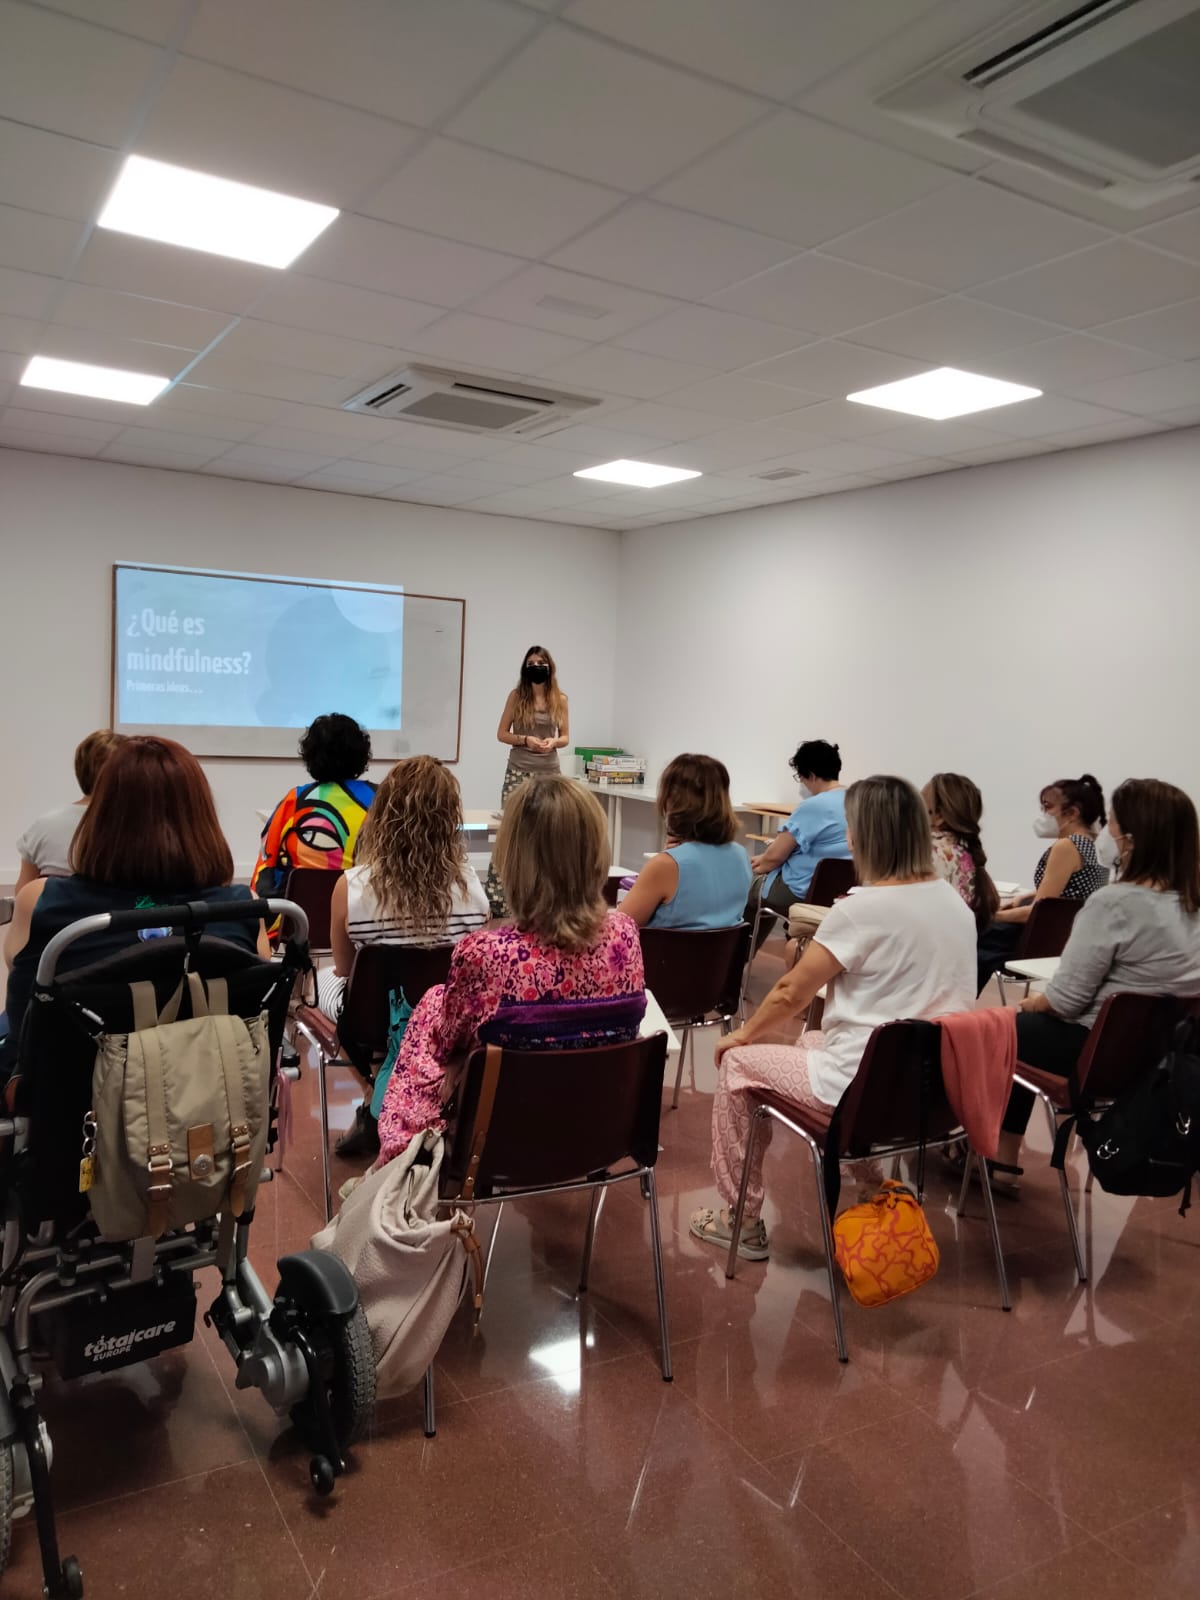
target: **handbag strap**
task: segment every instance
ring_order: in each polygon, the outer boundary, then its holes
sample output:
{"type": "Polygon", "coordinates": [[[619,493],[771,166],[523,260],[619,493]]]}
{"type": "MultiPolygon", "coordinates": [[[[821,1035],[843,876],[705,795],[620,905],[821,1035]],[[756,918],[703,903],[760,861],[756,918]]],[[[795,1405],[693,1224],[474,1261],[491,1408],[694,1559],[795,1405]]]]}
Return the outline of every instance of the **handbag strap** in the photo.
{"type": "Polygon", "coordinates": [[[473,1199],[476,1180],[486,1142],[495,1101],[502,1059],[501,1046],[489,1044],[486,1048],[485,1065],[479,1099],[474,1120],[471,1150],[461,1197],[467,1200],[473,1199]]]}
{"type": "Polygon", "coordinates": [[[230,1117],[230,1139],[232,1162],[229,1211],[234,1218],[240,1217],[245,1209],[247,1183],[250,1166],[251,1143],[234,1021],[229,1015],[217,1015],[211,1018],[220,1059],[230,1117]]]}
{"type": "Polygon", "coordinates": [[[150,1030],[160,1025],[168,1025],[176,1020],[182,997],[182,982],[176,987],[159,1012],[154,982],[144,980],[128,984],[132,1000],[133,1012],[133,1031],[139,1033],[150,1030]]]}
{"type": "Polygon", "coordinates": [[[149,1178],[145,1231],[147,1238],[158,1239],[165,1230],[172,1185],[171,1149],[167,1115],[165,1073],[160,1039],[156,1029],[152,1027],[139,1035],[148,1134],[147,1163],[149,1178]]]}

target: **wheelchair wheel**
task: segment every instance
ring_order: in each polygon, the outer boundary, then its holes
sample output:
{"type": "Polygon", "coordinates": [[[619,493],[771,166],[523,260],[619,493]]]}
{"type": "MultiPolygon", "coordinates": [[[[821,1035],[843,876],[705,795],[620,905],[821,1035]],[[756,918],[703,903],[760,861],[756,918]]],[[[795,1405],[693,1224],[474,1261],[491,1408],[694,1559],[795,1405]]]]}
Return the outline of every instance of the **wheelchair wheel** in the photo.
{"type": "Polygon", "coordinates": [[[9,1560],[13,1525],[14,1501],[14,1473],[13,1450],[11,1444],[0,1446],[0,1577],[6,1571],[9,1560]]]}
{"type": "MultiPolygon", "coordinates": [[[[375,1364],[368,1324],[360,1306],[349,1317],[324,1320],[307,1330],[320,1356],[321,1371],[339,1447],[345,1449],[359,1440],[369,1425],[375,1407],[375,1364]]],[[[311,1449],[322,1451],[323,1443],[317,1418],[315,1398],[311,1394],[291,1409],[291,1420],[311,1449]]]]}

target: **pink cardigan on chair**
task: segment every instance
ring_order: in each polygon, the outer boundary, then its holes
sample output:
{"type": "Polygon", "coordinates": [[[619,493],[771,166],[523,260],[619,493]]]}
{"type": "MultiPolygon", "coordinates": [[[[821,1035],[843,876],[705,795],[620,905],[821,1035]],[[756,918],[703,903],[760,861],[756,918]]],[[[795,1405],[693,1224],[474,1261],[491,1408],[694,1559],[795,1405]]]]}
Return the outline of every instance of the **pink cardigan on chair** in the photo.
{"type": "Polygon", "coordinates": [[[965,1131],[973,1150],[985,1159],[995,1159],[1002,1122],[1011,1091],[1016,1062],[1016,1011],[1010,1008],[998,1007],[946,1015],[935,1019],[941,1027],[941,1065],[947,1097],[965,1131]]]}

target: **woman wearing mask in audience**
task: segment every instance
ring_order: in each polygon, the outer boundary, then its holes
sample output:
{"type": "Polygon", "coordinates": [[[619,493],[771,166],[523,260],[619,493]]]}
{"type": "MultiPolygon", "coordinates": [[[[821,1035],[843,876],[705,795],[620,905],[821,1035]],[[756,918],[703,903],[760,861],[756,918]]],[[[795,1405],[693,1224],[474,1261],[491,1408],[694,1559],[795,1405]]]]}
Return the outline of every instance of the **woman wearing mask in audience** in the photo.
{"type": "Polygon", "coordinates": [[[1040,857],[1034,875],[1035,893],[1011,902],[1003,902],[992,923],[979,938],[978,983],[980,991],[1011,956],[1019,941],[1021,929],[1037,900],[1055,898],[1084,901],[1107,881],[1108,873],[1097,857],[1096,836],[1106,820],[1103,793],[1096,777],[1086,773],[1078,779],[1057,780],[1041,790],[1039,811],[1033,823],[1036,836],[1053,841],[1040,857]]]}
{"type": "MultiPolygon", "coordinates": [[[[750,1021],[717,1044],[716,1060],[721,1069],[713,1108],[713,1164],[720,1204],[694,1212],[689,1225],[694,1236],[727,1249],[747,1150],[753,1106],[747,1091],[764,1088],[800,1105],[831,1112],[856,1074],[873,1028],[900,1018],[926,1019],[974,1008],[974,922],[962,899],[932,869],[932,840],[927,812],[917,791],[901,777],[877,776],[852,784],[846,794],[847,831],[861,887],[831,908],[794,969],[780,979],[750,1021]],[[823,985],[827,988],[823,1032],[804,1035],[796,1046],[758,1043],[805,1011],[823,985]]],[[[756,1142],[739,1253],[751,1260],[766,1259],[769,1249],[763,1220],[762,1162],[770,1126],[756,1142]]]]}
{"type": "MultiPolygon", "coordinates": [[[[1107,996],[1120,992],[1198,996],[1200,992],[1200,828],[1194,803],[1182,790],[1160,780],[1136,779],[1123,782],[1112,795],[1109,828],[1119,860],[1119,881],[1094,891],[1077,916],[1058,968],[1046,991],[1022,1002],[1017,1020],[1018,1061],[1068,1077],[1107,996]]],[[[997,1160],[1015,1167],[1034,1098],[1030,1090],[1014,1087],[1003,1127],[997,1160]]]]}
{"type": "Polygon", "coordinates": [[[370,735],[351,717],[335,712],[317,717],[300,739],[299,753],[313,781],[290,789],[276,807],[263,832],[259,857],[253,877],[255,892],[265,897],[282,895],[292,868],[322,868],[340,872],[353,864],[358,835],[375,792],[375,785],[363,777],[371,757],[370,735]]]}
{"type": "MultiPolygon", "coordinates": [[[[607,910],[602,897],[610,857],[605,816],[594,795],[569,778],[553,775],[519,788],[506,805],[496,844],[495,863],[511,909],[512,923],[470,933],[456,945],[447,982],[426,992],[408,1024],[380,1114],[381,1161],[386,1162],[405,1149],[415,1135],[429,1128],[444,1129],[443,1107],[454,1087],[449,1071],[463,1062],[502,1008],[530,1007],[526,1045],[610,1042],[635,1036],[645,1007],[643,967],[637,926],[624,912],[607,910]],[[554,1011],[559,1004],[599,1000],[612,1017],[592,1022],[584,1034],[563,1033],[555,1024],[554,1011]]],[[[575,1025],[563,1011],[568,1030],[575,1025]]]]}
{"type": "Polygon", "coordinates": [[[741,921],[751,878],[749,858],[737,840],[738,826],[731,804],[729,774],[722,762],[702,754],[683,754],[673,759],[663,771],[658,786],[657,809],[664,822],[667,837],[664,850],[647,862],[620,907],[641,926],[684,929],[712,929],[729,927],[741,921]]]}
{"type": "MultiPolygon", "coordinates": [[[[757,882],[745,907],[746,918],[753,924],[760,900],[771,910],[784,917],[793,903],[805,900],[818,862],[824,858],[850,859],[845,820],[846,792],[840,781],[842,763],[838,746],[820,739],[801,742],[790,762],[800,787],[800,803],[779,830],[776,840],[750,863],[757,882]]],[[[759,928],[758,945],[764,941],[771,919],[764,919],[759,928]]]]}
{"type": "Polygon", "coordinates": [[[14,893],[39,878],[70,875],[69,854],[71,844],[104,764],[123,737],[104,728],[88,734],[76,748],[74,755],[74,772],[82,797],[73,803],[45,813],[31,824],[16,842],[21,863],[14,893]]]}
{"type": "MultiPolygon", "coordinates": [[[[531,777],[560,772],[558,751],[569,744],[569,719],[567,698],[558,687],[555,662],[547,649],[534,645],[525,652],[517,686],[508,694],[497,730],[497,741],[510,748],[501,792],[501,810],[513,792],[531,777]]],[[[492,914],[499,919],[507,912],[499,877],[494,866],[489,869],[486,888],[492,914]]]]}
{"type": "Polygon", "coordinates": [[[953,773],[937,773],[922,790],[932,829],[934,871],[958,892],[975,917],[977,928],[982,931],[991,925],[999,906],[999,897],[986,866],[987,857],[981,842],[982,797],[978,788],[968,777],[953,773]]]}
{"type": "MultiPolygon", "coordinates": [[[[37,879],[19,893],[3,951],[9,964],[6,1012],[7,1040],[0,1042],[0,1080],[8,1076],[13,1061],[6,1059],[30,999],[38,960],[53,935],[77,919],[97,913],[195,901],[250,900],[250,889],[233,884],[233,857],[221,831],[209,784],[195,757],[175,741],[150,737],[125,738],[105,762],[72,843],[69,862],[74,876],[37,879]]],[[[64,954],[63,969],[95,962],[137,941],[140,933],[118,930],[89,935],[72,944],[64,954]]],[[[206,932],[269,956],[269,943],[260,923],[244,920],[209,924],[206,932]]]]}
{"type": "MultiPolygon", "coordinates": [[[[442,763],[427,755],[400,760],[379,785],[365,826],[359,837],[355,863],[336,881],[331,902],[331,942],[334,964],[317,972],[320,1008],[335,1022],[340,1016],[346,986],[358,949],[373,944],[426,945],[456,942],[488,920],[488,903],[482,886],[466,857],[463,838],[461,796],[458,781],[442,763]]],[[[337,1142],[336,1153],[345,1158],[379,1153],[376,1123],[366,1102],[357,1109],[354,1126],[337,1142]]]]}

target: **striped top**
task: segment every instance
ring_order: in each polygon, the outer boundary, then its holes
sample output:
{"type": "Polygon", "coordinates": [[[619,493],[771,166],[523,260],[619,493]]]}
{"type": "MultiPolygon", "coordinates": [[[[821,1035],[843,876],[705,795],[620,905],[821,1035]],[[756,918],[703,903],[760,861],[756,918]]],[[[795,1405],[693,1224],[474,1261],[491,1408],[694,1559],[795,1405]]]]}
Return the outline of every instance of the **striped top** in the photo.
{"type": "Polygon", "coordinates": [[[467,933],[484,926],[490,914],[486,895],[473,868],[464,862],[467,891],[465,898],[456,888],[452,902],[450,920],[446,929],[418,928],[408,919],[383,916],[371,888],[369,866],[354,866],[346,869],[348,933],[355,948],[373,944],[431,944],[457,941],[467,933]]]}

